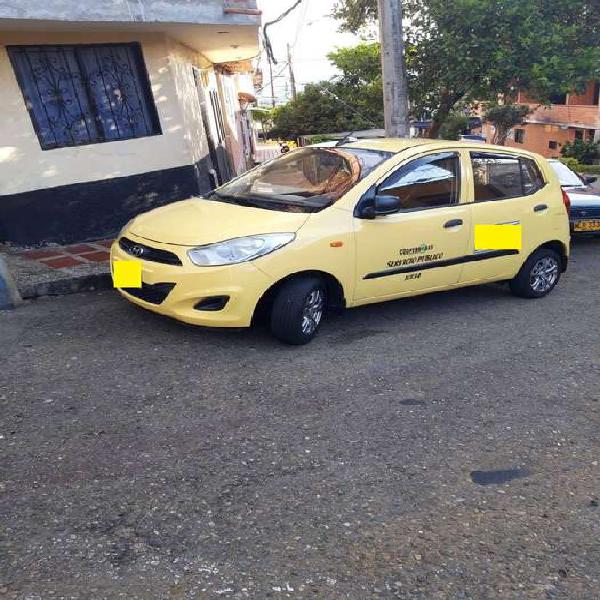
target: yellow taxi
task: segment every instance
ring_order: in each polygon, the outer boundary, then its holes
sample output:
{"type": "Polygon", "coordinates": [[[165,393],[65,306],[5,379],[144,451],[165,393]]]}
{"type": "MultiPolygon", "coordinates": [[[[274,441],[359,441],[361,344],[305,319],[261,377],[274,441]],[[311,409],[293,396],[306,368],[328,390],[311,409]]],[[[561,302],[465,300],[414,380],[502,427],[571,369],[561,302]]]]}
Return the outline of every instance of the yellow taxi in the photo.
{"type": "Polygon", "coordinates": [[[247,327],[259,313],[268,315],[272,334],[289,344],[304,344],[313,338],[329,309],[351,307],[453,288],[507,280],[514,295],[530,298],[541,298],[554,288],[567,266],[570,242],[568,212],[557,176],[542,157],[523,151],[477,143],[389,138],[351,142],[332,147],[308,147],[296,149],[221,186],[206,197],[181,201],[141,214],[126,225],[111,248],[111,261],[140,260],[142,275],[141,287],[119,288],[120,294],[137,305],[191,324],[220,327],[247,327]],[[481,246],[476,239],[479,226],[517,225],[519,244],[481,246]]]}

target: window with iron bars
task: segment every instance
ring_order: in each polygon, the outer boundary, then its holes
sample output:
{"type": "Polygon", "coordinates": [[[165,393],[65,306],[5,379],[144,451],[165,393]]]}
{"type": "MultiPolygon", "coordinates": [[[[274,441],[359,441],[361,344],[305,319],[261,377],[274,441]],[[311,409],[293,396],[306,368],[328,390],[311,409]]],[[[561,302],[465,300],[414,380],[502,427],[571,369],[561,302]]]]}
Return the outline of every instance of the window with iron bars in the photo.
{"type": "Polygon", "coordinates": [[[8,46],[7,50],[42,150],[143,137],[162,133],[139,43],[120,44],[17,46],[8,46]]]}

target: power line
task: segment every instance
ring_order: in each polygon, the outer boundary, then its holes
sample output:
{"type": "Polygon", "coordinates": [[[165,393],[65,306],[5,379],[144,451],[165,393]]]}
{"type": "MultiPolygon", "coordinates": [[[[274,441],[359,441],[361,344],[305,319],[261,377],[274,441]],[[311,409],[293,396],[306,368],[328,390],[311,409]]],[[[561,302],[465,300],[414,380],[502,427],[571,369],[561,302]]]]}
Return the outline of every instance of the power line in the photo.
{"type": "Polygon", "coordinates": [[[273,75],[273,77],[259,88],[255,92],[259,93],[266,87],[275,79],[280,76],[283,72],[288,66],[288,62],[285,62],[282,67],[277,73],[273,75]]]}
{"type": "Polygon", "coordinates": [[[268,60],[274,64],[277,64],[277,61],[274,56],[272,46],[269,38],[267,34],[267,28],[276,23],[280,21],[293,11],[295,8],[301,4],[303,0],[296,0],[295,3],[275,19],[266,23],[263,27],[264,48],[267,54],[268,60]]]}

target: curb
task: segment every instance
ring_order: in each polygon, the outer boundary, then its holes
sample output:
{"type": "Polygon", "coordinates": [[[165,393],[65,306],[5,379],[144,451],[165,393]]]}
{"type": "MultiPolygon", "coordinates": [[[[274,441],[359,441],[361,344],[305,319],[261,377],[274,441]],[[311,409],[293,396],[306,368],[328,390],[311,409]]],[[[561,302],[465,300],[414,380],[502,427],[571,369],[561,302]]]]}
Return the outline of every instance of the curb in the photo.
{"type": "Polygon", "coordinates": [[[48,282],[34,284],[23,289],[21,292],[23,299],[29,299],[44,296],[64,295],[81,292],[113,289],[113,285],[112,278],[110,273],[95,274],[61,279],[48,282]]]}
{"type": "Polygon", "coordinates": [[[3,258],[0,255],[0,310],[16,308],[22,301],[20,294],[10,273],[3,258]]]}

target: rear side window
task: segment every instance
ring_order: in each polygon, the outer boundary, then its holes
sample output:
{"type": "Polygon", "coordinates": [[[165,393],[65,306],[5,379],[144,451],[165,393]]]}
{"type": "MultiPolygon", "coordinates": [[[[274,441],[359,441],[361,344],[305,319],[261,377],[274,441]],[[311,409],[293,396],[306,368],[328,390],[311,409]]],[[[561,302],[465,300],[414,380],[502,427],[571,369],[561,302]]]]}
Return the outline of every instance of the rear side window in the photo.
{"type": "Polygon", "coordinates": [[[471,153],[471,160],[474,178],[474,188],[475,202],[480,202],[518,197],[533,194],[545,185],[543,178],[535,162],[528,158],[504,155],[498,155],[483,153],[471,153]]]}
{"type": "Polygon", "coordinates": [[[532,194],[544,187],[545,182],[537,165],[534,160],[522,157],[520,159],[523,181],[523,187],[524,195],[532,194]]]}
{"type": "Polygon", "coordinates": [[[378,193],[397,196],[401,201],[401,210],[416,210],[457,204],[459,200],[460,168],[459,156],[455,153],[439,153],[415,160],[400,168],[379,186],[378,193]]]}

